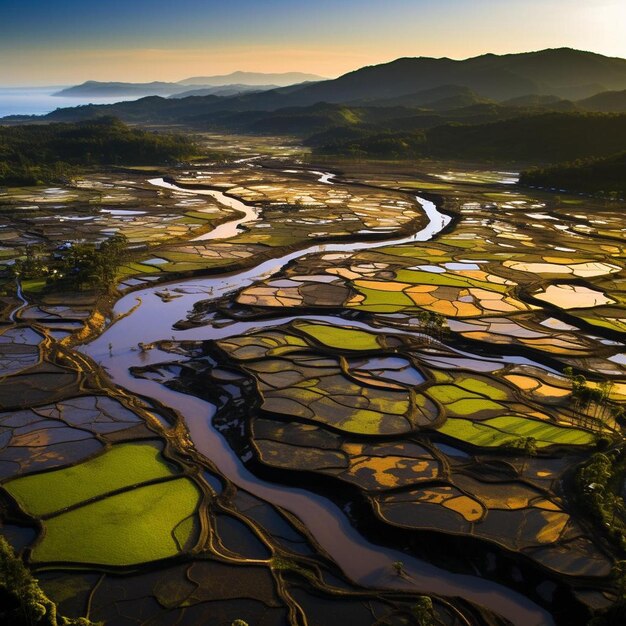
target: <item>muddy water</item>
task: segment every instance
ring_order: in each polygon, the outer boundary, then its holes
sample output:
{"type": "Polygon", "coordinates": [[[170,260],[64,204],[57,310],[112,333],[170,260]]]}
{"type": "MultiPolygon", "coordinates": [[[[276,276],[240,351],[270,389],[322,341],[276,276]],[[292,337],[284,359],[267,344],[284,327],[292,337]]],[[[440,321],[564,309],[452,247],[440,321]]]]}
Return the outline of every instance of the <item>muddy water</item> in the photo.
{"type": "Polygon", "coordinates": [[[243,217],[226,222],[218,226],[209,232],[192,239],[191,241],[201,241],[221,239],[226,239],[234,236],[241,232],[240,226],[247,223],[254,221],[258,218],[259,210],[236,199],[232,198],[217,190],[191,190],[182,188],[167,182],[162,178],[156,178],[148,181],[152,185],[190,195],[201,195],[213,197],[219,203],[243,213],[243,217]]]}
{"type": "MultiPolygon", "coordinates": [[[[213,339],[248,331],[251,327],[276,326],[281,320],[251,323],[236,323],[220,330],[209,326],[184,330],[174,330],[173,324],[185,317],[195,302],[216,298],[279,272],[286,263],[306,254],[325,252],[345,252],[414,241],[428,241],[449,224],[450,218],[439,212],[433,203],[417,197],[428,219],[428,225],[413,235],[391,241],[315,245],[264,263],[250,270],[202,279],[192,279],[169,284],[167,289],[181,296],[165,304],[154,292],[163,290],[164,285],[144,289],[125,296],[114,306],[117,314],[125,313],[139,303],[135,310],[106,329],[101,336],[80,349],[106,368],[114,382],[132,393],[155,399],[177,411],[184,419],[196,449],[212,461],[225,478],[265,500],[292,512],[301,520],[320,545],[353,581],[377,588],[414,590],[418,592],[462,597],[487,607],[519,626],[538,626],[553,623],[549,614],[525,597],[502,586],[475,576],[454,574],[398,551],[372,544],[353,528],[343,512],[328,499],[301,489],[283,486],[261,480],[248,471],[222,437],[211,425],[216,407],[201,399],[176,392],[154,381],[134,378],[128,368],[173,360],[171,354],[155,350],[145,352],[130,348],[139,342],[148,343],[164,339],[213,339]],[[408,578],[395,576],[392,565],[393,561],[403,561],[408,578]]],[[[346,323],[338,318],[314,316],[307,318],[346,323]]],[[[171,185],[171,189],[186,193],[198,193],[171,185]]],[[[202,191],[202,195],[224,194],[202,191]]],[[[252,207],[248,207],[246,217],[251,216],[252,207]]],[[[232,226],[238,219],[222,226],[232,226]]]]}

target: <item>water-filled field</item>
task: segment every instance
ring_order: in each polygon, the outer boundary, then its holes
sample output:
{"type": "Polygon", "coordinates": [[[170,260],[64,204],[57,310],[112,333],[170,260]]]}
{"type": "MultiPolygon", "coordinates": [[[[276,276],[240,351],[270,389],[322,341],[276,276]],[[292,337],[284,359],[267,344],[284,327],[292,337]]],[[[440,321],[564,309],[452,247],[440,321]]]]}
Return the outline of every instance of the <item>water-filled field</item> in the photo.
{"type": "Polygon", "coordinates": [[[8,188],[0,192],[0,253],[4,292],[0,352],[0,471],[2,530],[64,614],[112,624],[229,624],[238,618],[252,624],[373,624],[585,624],[593,609],[610,606],[619,592],[613,569],[623,552],[623,408],[626,397],[624,234],[623,204],[521,189],[509,168],[429,163],[307,163],[297,147],[270,139],[209,136],[206,141],[230,146],[231,160],[166,169],[140,168],[93,173],[64,188],[8,188]],[[86,290],[59,292],[45,279],[25,279],[16,292],[9,270],[30,244],[52,253],[66,244],[104,241],[116,233],[125,234],[131,253],[118,270],[115,298],[86,290]]]}

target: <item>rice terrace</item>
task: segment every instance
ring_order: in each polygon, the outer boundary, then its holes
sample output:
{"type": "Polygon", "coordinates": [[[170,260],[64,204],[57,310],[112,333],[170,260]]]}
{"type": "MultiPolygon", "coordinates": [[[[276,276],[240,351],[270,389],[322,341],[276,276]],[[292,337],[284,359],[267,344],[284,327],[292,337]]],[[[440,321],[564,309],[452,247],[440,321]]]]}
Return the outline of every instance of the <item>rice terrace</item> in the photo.
{"type": "MultiPolygon", "coordinates": [[[[121,61],[106,71],[89,54],[62,70],[46,61],[47,83],[24,58],[0,76],[0,175],[0,624],[62,626],[508,626],[616,626],[626,621],[626,52],[616,27],[624,13],[619,3],[602,3],[596,35],[581,28],[587,15],[576,1],[550,0],[550,20],[567,11],[579,29],[558,31],[557,43],[526,53],[525,33],[513,25],[509,44],[493,40],[495,52],[475,48],[481,28],[467,12],[470,3],[443,1],[440,14],[418,1],[427,21],[453,29],[469,19],[465,54],[436,52],[434,40],[394,43],[391,27],[417,15],[407,2],[350,1],[336,11],[339,24],[349,23],[348,8],[364,12],[355,27],[363,38],[380,19],[381,38],[398,53],[390,59],[376,44],[363,64],[348,63],[308,5],[301,17],[279,13],[288,3],[272,1],[262,17],[249,1],[197,8],[198,24],[186,16],[172,20],[178,37],[199,37],[212,15],[219,22],[245,8],[244,23],[259,19],[269,31],[288,20],[303,38],[319,38],[319,55],[281,60],[255,34],[259,58],[221,49],[202,67],[185,45],[167,55],[189,54],[189,68],[112,43],[121,61]],[[43,96],[29,84],[65,84],[43,96]],[[204,68],[216,75],[178,80],[204,68]],[[234,71],[247,63],[255,72],[234,71]]],[[[57,52],[89,49],[108,19],[119,36],[163,2],[141,0],[136,7],[116,7],[128,21],[69,12],[77,2],[61,3],[60,14],[85,28],[84,38],[59,40],[45,33],[44,14],[64,33],[64,24],[38,1],[42,14],[30,24],[16,1],[0,9],[0,20],[57,52]]],[[[505,2],[507,20],[520,15],[517,1],[505,2]]],[[[2,54],[25,47],[11,34],[2,54]]],[[[159,15],[151,21],[155,38],[168,20],[159,15]]],[[[364,55],[361,41],[347,36],[347,45],[364,55]]],[[[490,2],[474,3],[487,21],[490,2]]]]}

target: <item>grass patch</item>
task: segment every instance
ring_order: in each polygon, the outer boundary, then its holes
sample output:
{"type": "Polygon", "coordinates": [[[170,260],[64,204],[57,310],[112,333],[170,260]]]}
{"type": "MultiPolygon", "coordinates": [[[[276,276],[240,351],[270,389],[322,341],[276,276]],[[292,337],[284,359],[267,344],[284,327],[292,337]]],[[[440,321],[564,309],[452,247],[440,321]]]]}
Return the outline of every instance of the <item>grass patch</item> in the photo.
{"type": "Polygon", "coordinates": [[[505,390],[489,383],[487,380],[478,378],[470,378],[468,377],[455,381],[458,386],[471,392],[483,395],[494,400],[505,400],[509,397],[505,390]]]}
{"type": "Polygon", "coordinates": [[[446,405],[446,410],[448,413],[456,415],[469,416],[486,411],[494,411],[503,410],[503,406],[499,404],[483,398],[470,398],[456,401],[446,405]]]}
{"type": "Polygon", "coordinates": [[[65,469],[26,476],[7,482],[4,487],[28,514],[36,517],[49,515],[68,507],[104,494],[159,478],[171,477],[178,472],[162,458],[159,446],[151,443],[127,443],[114,446],[109,451],[83,463],[65,469]]]}
{"type": "Polygon", "coordinates": [[[488,192],[483,194],[484,196],[494,200],[506,201],[513,200],[518,200],[522,197],[518,195],[510,193],[488,192]]]}
{"type": "Polygon", "coordinates": [[[296,328],[324,345],[332,348],[352,350],[380,350],[381,348],[376,336],[368,332],[362,330],[343,328],[318,324],[297,324],[296,328]]]}
{"type": "Polygon", "coordinates": [[[351,308],[362,308],[369,311],[376,312],[396,312],[407,308],[414,309],[419,308],[408,295],[401,291],[387,291],[372,289],[359,285],[354,285],[355,290],[366,298],[361,302],[355,302],[349,301],[347,305],[351,308]]]}
{"type": "Polygon", "coordinates": [[[46,279],[36,278],[38,279],[31,279],[23,280],[21,284],[24,292],[33,293],[38,293],[42,291],[46,286],[46,279]]]}
{"type": "Polygon", "coordinates": [[[601,327],[606,328],[619,332],[626,332],[626,322],[625,322],[618,318],[607,318],[585,317],[581,316],[581,319],[593,325],[601,327]]]}
{"type": "Polygon", "coordinates": [[[536,441],[537,447],[541,448],[556,444],[571,445],[588,445],[594,442],[595,438],[593,434],[579,429],[563,427],[515,416],[502,416],[479,422],[458,418],[449,418],[438,430],[442,433],[454,438],[479,447],[498,447],[510,444],[520,438],[533,437],[536,441]]]}
{"type": "Polygon", "coordinates": [[[25,511],[34,517],[45,516],[42,535],[31,553],[34,562],[58,562],[126,566],[170,557],[191,546],[197,537],[198,525],[195,515],[202,494],[191,479],[179,476],[180,472],[163,458],[160,446],[146,442],[120,444],[101,455],[72,467],[27,476],[7,482],[4,487],[20,504],[25,511]],[[154,484],[145,484],[154,480],[162,481],[154,484]]]}
{"type": "Polygon", "coordinates": [[[31,553],[34,562],[66,562],[120,566],[128,566],[174,556],[187,546],[194,538],[197,525],[188,521],[195,513],[201,497],[200,491],[192,480],[183,477],[176,479],[127,491],[61,514],[44,522],[44,536],[31,553]]]}
{"type": "Polygon", "coordinates": [[[452,185],[444,183],[435,183],[429,182],[413,181],[409,182],[403,181],[400,186],[403,188],[417,189],[432,190],[441,190],[448,189],[452,188],[452,185]]]}

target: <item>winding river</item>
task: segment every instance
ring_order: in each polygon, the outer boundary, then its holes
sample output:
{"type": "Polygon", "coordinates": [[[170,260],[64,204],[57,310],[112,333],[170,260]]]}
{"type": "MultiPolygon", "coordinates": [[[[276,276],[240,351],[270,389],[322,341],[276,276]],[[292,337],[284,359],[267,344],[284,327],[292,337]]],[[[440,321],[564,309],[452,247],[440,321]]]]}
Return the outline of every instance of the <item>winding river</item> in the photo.
{"type": "MultiPolygon", "coordinates": [[[[351,525],[343,511],[328,499],[306,490],[263,481],[250,472],[212,424],[216,408],[207,401],[174,391],[155,381],[132,377],[129,368],[173,361],[173,355],[159,350],[141,351],[131,348],[140,342],[148,344],[165,339],[185,340],[216,339],[242,333],[254,328],[277,325],[290,319],[235,323],[223,328],[207,326],[178,330],[172,326],[186,316],[196,302],[217,298],[280,272],[285,264],[304,255],[325,252],[348,252],[396,244],[426,241],[436,236],[450,221],[450,217],[438,211],[434,203],[417,196],[428,220],[427,225],[415,234],[394,240],[345,243],[317,244],[262,263],[252,269],[200,279],[190,279],[168,284],[169,292],[180,296],[164,304],[156,294],[166,286],[161,284],[130,293],[119,300],[113,309],[117,319],[99,337],[79,349],[105,367],[114,383],[134,394],[156,399],[183,416],[196,449],[212,461],[222,475],[237,486],[296,515],[323,549],[329,554],[350,579],[365,586],[383,589],[402,589],[448,596],[460,596],[488,608],[520,626],[540,626],[553,623],[551,616],[528,598],[499,584],[479,577],[452,573],[396,550],[371,543],[351,525]],[[393,561],[403,561],[407,577],[397,577],[392,566],[393,561]]],[[[255,209],[218,191],[185,189],[155,178],[152,184],[181,193],[213,196],[220,203],[242,211],[245,215],[220,226],[198,239],[223,239],[237,234],[239,225],[259,218],[255,209]]],[[[346,324],[345,320],[328,316],[306,316],[307,318],[346,324]]],[[[320,176],[319,182],[332,185],[332,173],[312,172],[320,176]]],[[[492,359],[490,367],[497,367],[501,359],[492,359]]],[[[379,333],[384,329],[367,327],[379,333]]],[[[402,332],[386,328],[384,332],[402,332]]]]}
{"type": "Polygon", "coordinates": [[[8,318],[10,322],[17,323],[20,311],[24,309],[29,306],[28,302],[24,297],[20,280],[19,281],[19,277],[16,281],[16,295],[20,303],[18,306],[11,311],[8,318]]]}
{"type": "Polygon", "coordinates": [[[167,182],[162,178],[156,178],[148,181],[152,185],[171,190],[188,194],[193,193],[193,195],[204,195],[212,197],[218,202],[223,205],[243,213],[243,217],[228,221],[216,227],[210,231],[190,240],[192,241],[200,241],[231,238],[241,232],[239,227],[244,224],[254,221],[258,218],[259,210],[236,199],[228,196],[224,193],[216,190],[188,190],[167,182]]]}

